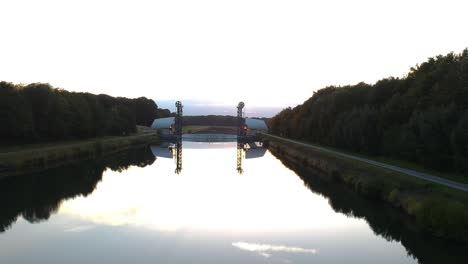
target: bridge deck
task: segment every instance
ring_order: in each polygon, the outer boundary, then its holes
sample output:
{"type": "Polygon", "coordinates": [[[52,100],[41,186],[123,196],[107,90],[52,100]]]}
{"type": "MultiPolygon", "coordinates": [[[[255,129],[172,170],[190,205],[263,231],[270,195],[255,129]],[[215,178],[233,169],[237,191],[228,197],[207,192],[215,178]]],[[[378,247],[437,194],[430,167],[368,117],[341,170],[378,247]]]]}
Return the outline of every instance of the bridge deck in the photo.
{"type": "MultiPolygon", "coordinates": [[[[260,139],[255,135],[244,136],[238,139],[238,135],[226,134],[183,134],[181,138],[183,140],[181,141],[202,142],[243,142],[245,143],[257,141],[260,139]]],[[[173,142],[179,139],[174,135],[161,135],[161,140],[173,142]]]]}

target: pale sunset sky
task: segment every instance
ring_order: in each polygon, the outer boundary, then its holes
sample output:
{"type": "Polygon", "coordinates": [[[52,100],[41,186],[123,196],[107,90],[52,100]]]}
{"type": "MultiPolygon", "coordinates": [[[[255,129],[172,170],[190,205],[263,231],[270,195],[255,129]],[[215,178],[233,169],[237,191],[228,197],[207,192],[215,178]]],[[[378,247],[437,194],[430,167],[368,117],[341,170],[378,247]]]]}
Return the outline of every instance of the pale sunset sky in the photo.
{"type": "Polygon", "coordinates": [[[234,104],[241,100],[251,105],[269,105],[282,106],[299,104],[310,97],[313,92],[328,85],[356,84],[361,81],[371,83],[388,76],[403,77],[411,67],[431,57],[453,51],[458,53],[468,46],[468,0],[414,1],[410,0],[372,1],[329,0],[315,1],[238,0],[234,1],[150,1],[82,0],[78,1],[50,0],[0,0],[0,80],[18,83],[46,82],[66,90],[108,94],[114,96],[136,97],[145,96],[156,100],[179,99],[211,100],[219,103],[234,104]]]}

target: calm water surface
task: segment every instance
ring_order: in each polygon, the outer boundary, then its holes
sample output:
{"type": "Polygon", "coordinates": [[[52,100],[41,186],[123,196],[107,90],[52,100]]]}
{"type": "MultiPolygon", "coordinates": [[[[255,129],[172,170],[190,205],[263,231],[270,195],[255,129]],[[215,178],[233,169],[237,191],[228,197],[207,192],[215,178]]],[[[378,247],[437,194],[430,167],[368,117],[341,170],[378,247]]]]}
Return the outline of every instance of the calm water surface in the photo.
{"type": "Polygon", "coordinates": [[[393,263],[450,263],[466,263],[463,248],[438,241],[432,241],[401,228],[391,211],[355,197],[350,193],[319,181],[305,183],[300,177],[269,152],[262,155],[247,155],[242,161],[243,174],[237,172],[237,151],[235,143],[196,143],[184,142],[182,170],[176,175],[176,165],[170,154],[167,150],[142,148],[97,161],[90,161],[29,176],[15,177],[0,180],[0,263],[393,263]]]}

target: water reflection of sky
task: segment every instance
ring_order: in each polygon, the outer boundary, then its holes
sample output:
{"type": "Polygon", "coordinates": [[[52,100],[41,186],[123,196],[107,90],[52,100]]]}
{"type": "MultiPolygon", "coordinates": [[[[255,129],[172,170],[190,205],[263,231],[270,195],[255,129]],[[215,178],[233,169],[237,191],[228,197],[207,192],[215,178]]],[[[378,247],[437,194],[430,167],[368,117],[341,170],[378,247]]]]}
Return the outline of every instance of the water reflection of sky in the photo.
{"type": "Polygon", "coordinates": [[[107,170],[94,192],[86,197],[80,197],[63,202],[57,214],[52,216],[50,220],[39,225],[33,225],[21,220],[7,233],[0,236],[0,260],[5,259],[9,263],[25,263],[36,262],[37,257],[47,261],[40,263],[130,263],[336,263],[416,263],[399,243],[389,242],[375,235],[365,221],[334,212],[325,198],[312,192],[304,186],[303,181],[268,152],[261,158],[243,161],[244,175],[236,172],[236,144],[209,144],[207,149],[198,143],[184,143],[182,174],[174,174],[174,160],[159,158],[153,165],[144,168],[134,167],[120,173],[107,170]]]}
{"type": "Polygon", "coordinates": [[[265,157],[251,162],[244,160],[244,174],[239,175],[236,170],[236,153],[234,148],[219,148],[219,144],[209,144],[217,148],[197,148],[183,147],[183,169],[181,174],[174,175],[174,160],[158,159],[150,168],[140,168],[134,167],[122,173],[109,171],[105,173],[95,192],[86,198],[79,198],[65,202],[60,209],[61,213],[77,216],[98,223],[113,225],[131,225],[160,230],[197,230],[223,232],[267,232],[315,230],[319,232],[367,225],[363,220],[349,218],[343,215],[335,213],[324,198],[314,194],[304,186],[302,181],[269,154],[265,157]]]}

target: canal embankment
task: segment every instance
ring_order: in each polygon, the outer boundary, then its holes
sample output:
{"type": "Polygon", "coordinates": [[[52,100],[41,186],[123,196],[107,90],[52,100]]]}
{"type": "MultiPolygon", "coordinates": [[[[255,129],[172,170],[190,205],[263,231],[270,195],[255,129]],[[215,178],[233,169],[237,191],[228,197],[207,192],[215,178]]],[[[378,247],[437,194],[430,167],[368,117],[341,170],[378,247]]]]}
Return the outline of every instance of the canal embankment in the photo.
{"type": "Polygon", "coordinates": [[[113,136],[96,138],[84,140],[44,144],[18,146],[2,149],[0,149],[0,178],[15,175],[33,172],[56,167],[75,162],[100,157],[109,154],[148,144],[159,142],[159,138],[156,132],[151,132],[146,131],[124,136],[113,136]]]}
{"type": "Polygon", "coordinates": [[[310,169],[314,173],[310,173],[304,177],[320,177],[328,181],[339,182],[360,195],[370,199],[383,202],[397,208],[414,219],[418,226],[426,232],[438,237],[459,241],[468,242],[468,193],[464,191],[408,175],[400,172],[333,153],[310,147],[303,143],[273,136],[266,134],[262,134],[263,140],[268,141],[267,145],[272,153],[279,158],[295,165],[310,169]]]}

